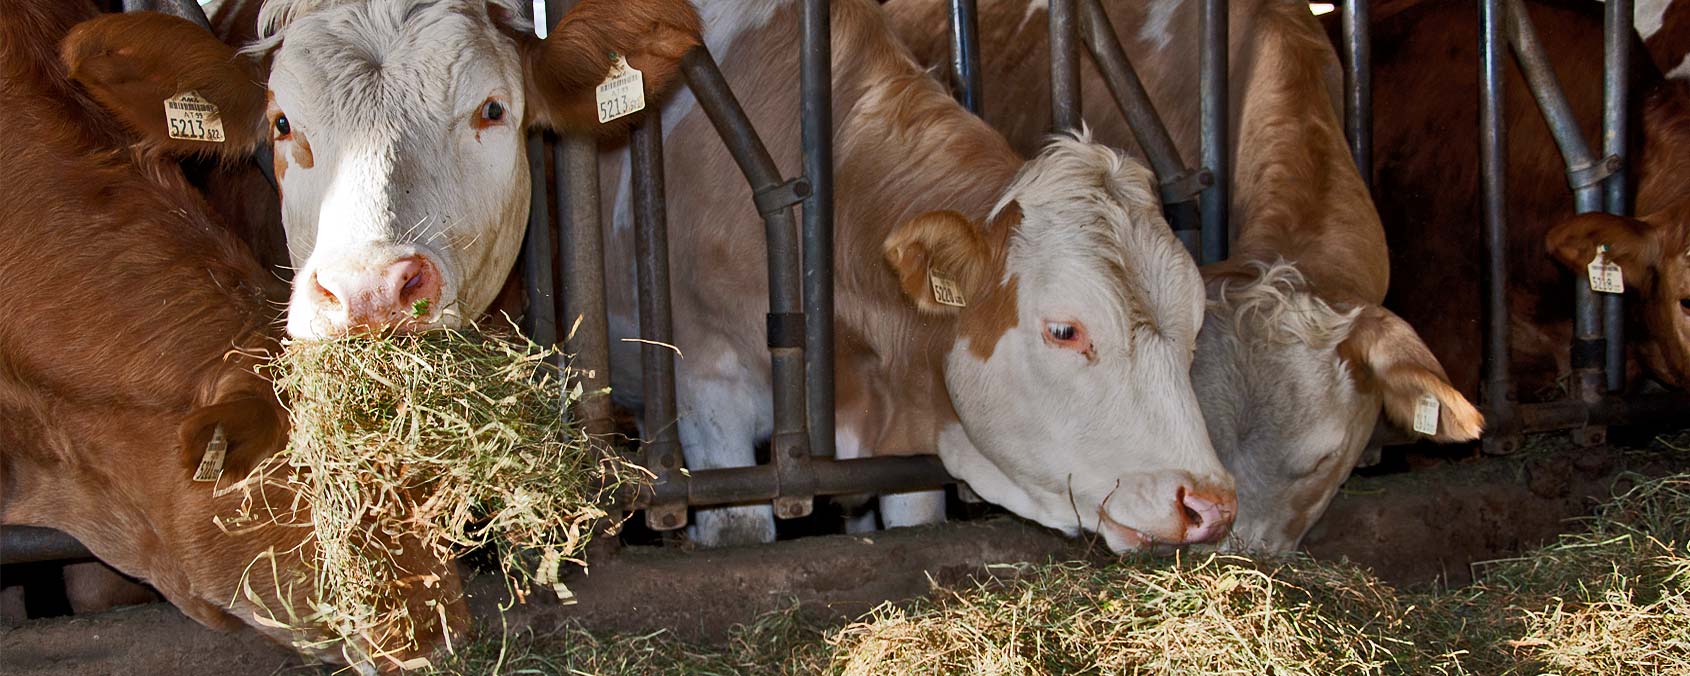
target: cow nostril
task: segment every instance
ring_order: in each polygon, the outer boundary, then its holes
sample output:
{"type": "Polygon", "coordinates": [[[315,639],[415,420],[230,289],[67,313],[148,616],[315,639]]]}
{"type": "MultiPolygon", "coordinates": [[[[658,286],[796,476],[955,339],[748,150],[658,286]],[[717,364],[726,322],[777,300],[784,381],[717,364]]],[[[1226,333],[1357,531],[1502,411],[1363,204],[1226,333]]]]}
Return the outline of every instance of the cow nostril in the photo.
{"type": "Polygon", "coordinates": [[[341,302],[339,297],[325,286],[321,282],[317,277],[313,276],[313,284],[318,294],[330,303],[338,306],[341,302]]]}
{"type": "Polygon", "coordinates": [[[422,284],[424,277],[423,270],[419,269],[411,273],[402,287],[402,291],[408,293],[413,291],[422,284]]]}
{"type": "Polygon", "coordinates": [[[1194,528],[1200,527],[1204,525],[1204,518],[1201,513],[1187,505],[1182,504],[1182,508],[1185,519],[1189,527],[1194,528]]]}

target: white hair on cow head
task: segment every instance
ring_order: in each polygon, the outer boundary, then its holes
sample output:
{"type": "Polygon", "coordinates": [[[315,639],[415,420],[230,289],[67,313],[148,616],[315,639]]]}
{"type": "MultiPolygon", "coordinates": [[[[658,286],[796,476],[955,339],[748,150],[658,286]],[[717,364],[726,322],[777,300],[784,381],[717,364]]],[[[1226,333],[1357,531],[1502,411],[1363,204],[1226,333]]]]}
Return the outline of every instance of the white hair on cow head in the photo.
{"type": "MultiPolygon", "coordinates": [[[[275,49],[283,41],[287,28],[298,19],[315,12],[345,5],[371,2],[373,0],[264,0],[258,15],[258,40],[242,48],[241,53],[249,55],[264,55],[275,49]]],[[[491,6],[502,9],[509,27],[520,32],[531,33],[533,28],[525,13],[524,0],[432,0],[378,0],[392,8],[394,15],[402,18],[419,8],[435,4],[442,1],[459,2],[472,6],[478,5],[484,10],[491,6]]]]}
{"type": "Polygon", "coordinates": [[[1090,281],[1097,291],[1115,296],[1132,314],[1132,322],[1161,334],[1171,330],[1182,335],[1193,335],[1201,324],[1201,307],[1185,307],[1179,299],[1188,298],[1202,284],[1193,267],[1188,274],[1150,274],[1170,260],[1189,257],[1167,225],[1154,189],[1154,174],[1148,167],[1128,155],[1092,141],[1090,129],[1084,126],[1076,132],[1053,135],[1038,156],[1025,164],[993,209],[991,219],[1012,204],[1019,205],[1025,214],[1040,214],[1039,218],[1025,218],[1014,239],[1021,243],[1058,238],[1077,240],[1059,248],[1067,254],[1093,262],[1109,276],[1090,281]]]}
{"type": "Polygon", "coordinates": [[[1349,334],[1362,308],[1339,311],[1308,290],[1306,279],[1293,263],[1278,258],[1272,265],[1261,261],[1250,261],[1245,265],[1258,274],[1254,279],[1236,287],[1230,279],[1221,281],[1213,299],[1209,303],[1211,309],[1229,318],[1234,325],[1242,326],[1255,319],[1253,325],[1263,330],[1259,337],[1274,343],[1301,343],[1317,349],[1331,349],[1344,340],[1349,334]]]}

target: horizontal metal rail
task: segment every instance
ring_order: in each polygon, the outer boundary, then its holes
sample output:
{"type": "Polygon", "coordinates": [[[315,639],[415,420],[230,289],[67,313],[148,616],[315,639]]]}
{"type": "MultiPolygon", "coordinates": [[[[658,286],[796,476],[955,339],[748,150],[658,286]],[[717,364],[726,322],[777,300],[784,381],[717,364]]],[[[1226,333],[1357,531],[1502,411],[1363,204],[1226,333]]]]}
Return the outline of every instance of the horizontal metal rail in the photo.
{"type": "MultiPolygon", "coordinates": [[[[812,458],[806,469],[813,478],[809,491],[811,495],[838,495],[874,492],[892,493],[938,488],[955,481],[946,471],[937,455],[879,457],[848,460],[812,458]]],[[[623,496],[625,509],[641,509],[648,505],[681,502],[697,507],[764,502],[785,497],[786,484],[775,466],[765,465],[695,471],[670,475],[668,480],[637,496],[623,496]]]]}
{"type": "Polygon", "coordinates": [[[69,535],[55,529],[27,526],[0,526],[0,565],[6,565],[30,563],[86,560],[95,558],[90,551],[77,540],[69,535]]]}

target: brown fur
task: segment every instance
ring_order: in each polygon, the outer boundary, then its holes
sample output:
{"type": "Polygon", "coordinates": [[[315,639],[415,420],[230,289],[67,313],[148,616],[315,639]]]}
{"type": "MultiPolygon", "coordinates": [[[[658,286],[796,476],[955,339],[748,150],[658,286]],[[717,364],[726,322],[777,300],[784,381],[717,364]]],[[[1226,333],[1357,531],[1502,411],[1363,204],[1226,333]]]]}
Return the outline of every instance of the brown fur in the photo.
{"type": "MultiPolygon", "coordinates": [[[[251,586],[263,602],[279,609],[277,585],[303,573],[302,529],[264,526],[225,534],[211,519],[235,512],[240,494],[214,495],[214,485],[190,482],[191,468],[212,428],[221,424],[230,436],[230,456],[220,487],[234,482],[236,472],[279,450],[286,438],[285,415],[269,383],[253,372],[253,355],[276,347],[271,330],[275,317],[262,292],[265,275],[242,245],[227,234],[173,162],[127,149],[122,130],[75,87],[52,48],[75,22],[93,13],[85,3],[0,0],[0,126],[7,130],[0,153],[0,306],[0,453],[0,523],[47,526],[69,532],[112,566],[149,583],[190,616],[209,626],[226,629],[251,621],[252,606],[240,591],[241,576],[260,554],[275,552],[282,580],[273,579],[267,566],[255,566],[251,586]]],[[[403,565],[443,576],[439,598],[418,593],[405,597],[427,626],[436,615],[421,605],[431,597],[448,601],[455,628],[464,625],[457,578],[448,563],[408,554],[403,565]]],[[[290,497],[275,490],[260,492],[275,505],[290,505],[290,497]]],[[[309,586],[284,599],[298,607],[309,586]]]]}

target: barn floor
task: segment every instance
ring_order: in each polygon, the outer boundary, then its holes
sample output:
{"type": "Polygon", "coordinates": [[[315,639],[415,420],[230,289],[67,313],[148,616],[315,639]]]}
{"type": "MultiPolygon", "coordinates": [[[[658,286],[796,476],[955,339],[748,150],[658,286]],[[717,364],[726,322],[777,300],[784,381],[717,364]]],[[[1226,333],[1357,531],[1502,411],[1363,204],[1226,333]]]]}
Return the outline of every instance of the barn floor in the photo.
{"type": "MultiPolygon", "coordinates": [[[[546,627],[570,616],[600,632],[643,632],[664,628],[690,638],[720,638],[731,625],[798,601],[809,615],[851,617],[882,601],[921,595],[933,580],[953,583],[983,572],[989,563],[1100,556],[1101,549],[1013,519],[999,518],[947,526],[882,532],[869,537],[827,536],[779,543],[768,547],[689,552],[637,547],[569,582],[581,601],[570,608],[538,600],[504,618],[509,625],[546,627]]],[[[1307,540],[1307,548],[1318,558],[1346,557],[1372,567],[1382,578],[1401,584],[1466,583],[1471,562],[1501,557],[1547,540],[1565,529],[1564,520],[1584,514],[1630,472],[1656,476],[1690,468],[1690,454],[1656,444],[1647,452],[1611,448],[1576,449],[1557,441],[1543,441],[1511,458],[1456,463],[1417,472],[1351,480],[1307,540]]],[[[225,635],[201,627],[167,605],[155,604],[95,615],[32,621],[0,632],[0,674],[104,675],[121,673],[222,674],[312,673],[296,656],[249,633],[225,635]]],[[[493,608],[503,589],[484,578],[471,586],[477,616],[498,622],[493,608]]]]}

